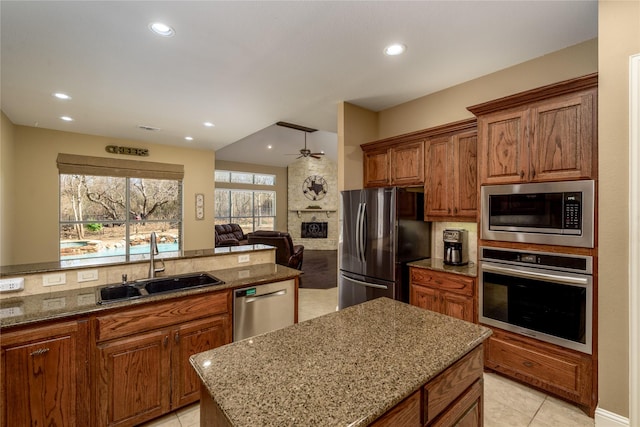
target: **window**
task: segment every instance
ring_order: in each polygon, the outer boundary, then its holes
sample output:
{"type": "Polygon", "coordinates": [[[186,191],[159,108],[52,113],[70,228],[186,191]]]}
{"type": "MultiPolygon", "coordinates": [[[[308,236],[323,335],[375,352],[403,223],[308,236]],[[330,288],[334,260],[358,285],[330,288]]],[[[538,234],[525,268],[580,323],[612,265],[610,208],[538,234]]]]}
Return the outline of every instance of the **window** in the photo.
{"type": "Polygon", "coordinates": [[[215,181],[219,183],[249,184],[273,186],[275,185],[275,176],[276,175],[234,171],[216,170],[215,173],[215,181]]]}
{"type": "Polygon", "coordinates": [[[268,191],[236,190],[227,189],[215,189],[215,224],[220,224],[235,223],[239,224],[246,233],[260,229],[265,230],[274,230],[275,225],[276,199],[276,191],[268,191]]]}
{"type": "Polygon", "coordinates": [[[150,247],[150,237],[152,232],[156,233],[159,253],[180,254],[182,246],[182,166],[145,162],[98,158],[60,154],[58,158],[60,201],[60,261],[70,261],[71,265],[82,264],[86,258],[93,264],[99,258],[105,258],[99,261],[128,261],[148,258],[150,247]]]}

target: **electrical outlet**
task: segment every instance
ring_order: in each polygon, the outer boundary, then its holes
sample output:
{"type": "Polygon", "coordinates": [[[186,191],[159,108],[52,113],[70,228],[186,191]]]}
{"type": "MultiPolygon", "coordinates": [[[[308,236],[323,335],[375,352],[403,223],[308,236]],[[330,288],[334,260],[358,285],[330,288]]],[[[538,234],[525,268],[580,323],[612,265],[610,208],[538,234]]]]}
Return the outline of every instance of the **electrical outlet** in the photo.
{"type": "Polygon", "coordinates": [[[250,261],[250,255],[248,254],[244,254],[246,255],[239,255],[238,258],[238,263],[245,263],[250,261]]]}
{"type": "Polygon", "coordinates": [[[43,286],[50,286],[61,285],[66,283],[66,274],[64,273],[51,273],[53,274],[42,275],[43,286]]]}
{"type": "Polygon", "coordinates": [[[77,274],[77,281],[78,283],[98,280],[98,270],[96,269],[92,269],[90,270],[86,270],[78,271],[77,274]]]}
{"type": "Polygon", "coordinates": [[[245,278],[249,278],[250,276],[250,271],[248,270],[242,270],[238,272],[238,278],[242,279],[245,278]]]}
{"type": "Polygon", "coordinates": [[[0,292],[10,292],[19,291],[24,289],[24,278],[9,278],[7,279],[0,279],[0,292]]]}

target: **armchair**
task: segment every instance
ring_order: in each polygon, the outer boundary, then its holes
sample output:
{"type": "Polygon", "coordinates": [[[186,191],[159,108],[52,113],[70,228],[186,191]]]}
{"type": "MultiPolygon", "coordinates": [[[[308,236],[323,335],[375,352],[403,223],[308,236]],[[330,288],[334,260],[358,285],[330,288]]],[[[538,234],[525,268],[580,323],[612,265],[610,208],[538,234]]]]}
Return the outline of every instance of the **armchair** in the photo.
{"type": "Polygon", "coordinates": [[[248,244],[263,244],[276,247],[276,263],[282,265],[300,270],[302,266],[304,249],[304,245],[294,245],[291,238],[290,234],[287,232],[259,230],[248,234],[248,244]]]}

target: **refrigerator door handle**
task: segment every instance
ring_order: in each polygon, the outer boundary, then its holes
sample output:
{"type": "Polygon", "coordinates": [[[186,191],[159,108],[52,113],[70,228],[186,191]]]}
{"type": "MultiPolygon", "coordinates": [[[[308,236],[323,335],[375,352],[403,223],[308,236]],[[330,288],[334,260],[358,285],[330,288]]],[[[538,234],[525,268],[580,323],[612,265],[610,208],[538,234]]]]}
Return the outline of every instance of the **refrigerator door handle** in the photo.
{"type": "Polygon", "coordinates": [[[355,231],[354,234],[356,250],[356,255],[359,261],[363,260],[362,259],[361,255],[360,242],[360,224],[362,207],[362,203],[358,203],[358,209],[356,219],[355,231]]]}
{"type": "Polygon", "coordinates": [[[340,275],[343,279],[353,283],[367,287],[377,288],[380,289],[384,289],[384,290],[388,289],[388,286],[370,283],[358,280],[352,279],[343,275],[340,275]]]}
{"type": "Polygon", "coordinates": [[[362,203],[362,209],[360,217],[360,228],[359,232],[360,240],[360,246],[361,260],[364,264],[366,261],[366,207],[366,203],[362,203]]]}

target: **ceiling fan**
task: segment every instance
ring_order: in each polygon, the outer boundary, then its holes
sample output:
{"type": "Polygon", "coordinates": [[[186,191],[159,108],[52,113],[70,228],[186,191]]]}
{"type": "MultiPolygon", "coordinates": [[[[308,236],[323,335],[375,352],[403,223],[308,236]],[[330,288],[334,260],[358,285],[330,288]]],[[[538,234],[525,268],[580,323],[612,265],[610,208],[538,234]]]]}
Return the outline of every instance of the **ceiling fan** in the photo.
{"type": "MultiPolygon", "coordinates": [[[[307,143],[306,139],[307,133],[311,133],[317,131],[317,129],[310,128],[290,123],[280,121],[280,122],[275,123],[279,126],[287,127],[292,129],[299,130],[304,132],[304,148],[299,150],[299,155],[297,159],[305,157],[311,157],[319,160],[321,155],[322,156],[326,153],[322,152],[312,153],[310,149],[307,148],[307,143]]],[[[295,153],[290,155],[296,155],[295,153]]]]}

